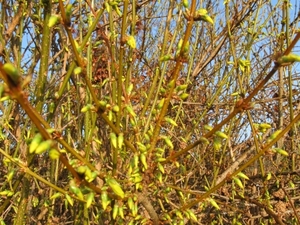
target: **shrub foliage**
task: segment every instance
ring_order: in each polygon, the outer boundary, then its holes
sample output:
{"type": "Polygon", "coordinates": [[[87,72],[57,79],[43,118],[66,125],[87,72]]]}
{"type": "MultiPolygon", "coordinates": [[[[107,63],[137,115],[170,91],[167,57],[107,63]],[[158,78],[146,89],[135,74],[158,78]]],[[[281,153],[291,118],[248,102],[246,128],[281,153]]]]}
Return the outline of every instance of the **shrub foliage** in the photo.
{"type": "Polygon", "coordinates": [[[0,218],[1,224],[228,224],[299,224],[299,154],[299,88],[297,44],[299,37],[299,9],[288,1],[247,1],[220,1],[172,0],[168,1],[90,0],[64,1],[60,0],[28,1],[1,1],[0,85],[0,173],[0,218]]]}

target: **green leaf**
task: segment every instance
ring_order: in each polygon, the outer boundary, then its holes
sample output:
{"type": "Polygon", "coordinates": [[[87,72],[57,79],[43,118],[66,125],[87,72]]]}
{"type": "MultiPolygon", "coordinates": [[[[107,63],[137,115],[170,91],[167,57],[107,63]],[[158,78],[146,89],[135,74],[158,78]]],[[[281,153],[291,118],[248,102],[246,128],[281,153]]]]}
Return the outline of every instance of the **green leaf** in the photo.
{"type": "Polygon", "coordinates": [[[131,48],[135,49],[136,47],[136,42],[134,36],[131,35],[127,37],[127,43],[131,48]]]}
{"type": "Polygon", "coordinates": [[[88,194],[86,200],[86,206],[88,209],[91,205],[94,199],[94,195],[95,196],[93,192],[92,192],[88,194]]]}
{"type": "Polygon", "coordinates": [[[109,5],[107,1],[105,1],[104,5],[105,3],[105,8],[109,14],[111,11],[111,6],[109,5]]]}
{"type": "Polygon", "coordinates": [[[270,180],[272,178],[272,174],[269,172],[266,177],[266,181],[270,180]]]}
{"type": "Polygon", "coordinates": [[[94,179],[98,176],[98,172],[96,171],[92,171],[94,172],[91,172],[90,176],[86,176],[85,174],[85,180],[90,183],[91,182],[94,180],[96,180],[94,179]]]}
{"type": "Polygon", "coordinates": [[[292,53],[290,53],[290,54],[282,56],[277,59],[277,63],[279,64],[290,63],[296,62],[300,62],[300,56],[292,53]]]}
{"type": "Polygon", "coordinates": [[[10,170],[10,172],[6,175],[5,176],[8,182],[10,182],[12,179],[15,173],[15,170],[10,170]]]}
{"type": "Polygon", "coordinates": [[[74,181],[71,181],[70,184],[70,188],[69,186],[70,191],[76,195],[79,199],[84,200],[84,197],[80,189],[76,186],[74,181]]]}
{"type": "Polygon", "coordinates": [[[206,144],[206,145],[210,143],[208,139],[204,137],[200,137],[199,140],[205,144],[206,144]]]}
{"type": "Polygon", "coordinates": [[[0,192],[0,196],[11,196],[15,193],[14,192],[7,190],[2,191],[0,192]]]}
{"type": "Polygon", "coordinates": [[[80,174],[84,174],[88,168],[88,167],[84,165],[82,165],[80,166],[75,170],[80,174]]]}
{"type": "Polygon", "coordinates": [[[118,105],[114,105],[112,109],[113,112],[119,112],[120,110],[119,106],[118,105]]]}
{"type": "Polygon", "coordinates": [[[220,209],[220,208],[214,199],[210,198],[209,199],[210,204],[218,210],[220,209]]]}
{"type": "Polygon", "coordinates": [[[172,56],[170,55],[166,55],[162,56],[159,60],[163,62],[166,61],[170,60],[171,58],[172,60],[172,56]]]}
{"type": "Polygon", "coordinates": [[[66,21],[65,22],[67,26],[70,26],[71,22],[72,8],[72,4],[68,4],[65,9],[66,21]]]}
{"type": "Polygon", "coordinates": [[[127,201],[128,206],[130,210],[132,210],[134,206],[134,203],[132,198],[130,196],[127,201]]]}
{"type": "Polygon", "coordinates": [[[223,139],[228,139],[228,136],[224,133],[220,131],[217,131],[215,134],[219,137],[223,139]]]}
{"type": "Polygon", "coordinates": [[[174,146],[172,142],[169,137],[164,137],[165,142],[167,145],[168,146],[172,149],[174,149],[174,146]]]}
{"type": "Polygon", "coordinates": [[[140,159],[145,169],[149,168],[148,167],[146,157],[146,155],[142,153],[140,156],[140,159]]]}
{"type": "Polygon", "coordinates": [[[29,152],[30,154],[34,153],[38,146],[39,146],[43,139],[41,134],[39,133],[37,133],[32,140],[32,141],[29,147],[29,152]]]}
{"type": "Polygon", "coordinates": [[[276,131],[272,134],[271,135],[268,139],[267,142],[270,142],[276,138],[277,138],[277,137],[281,132],[283,130],[278,130],[276,131]]]}
{"type": "Polygon", "coordinates": [[[49,157],[53,160],[55,160],[59,158],[60,156],[60,152],[55,149],[50,149],[49,153],[49,157]]]}
{"type": "Polygon", "coordinates": [[[270,129],[272,126],[270,124],[266,123],[261,123],[263,124],[259,124],[259,128],[264,129],[270,129]]]}
{"type": "Polygon", "coordinates": [[[110,137],[111,143],[114,148],[117,148],[117,138],[116,134],[112,132],[111,134],[110,132],[110,137]]]}
{"type": "Polygon", "coordinates": [[[168,88],[171,88],[175,86],[175,82],[176,83],[174,79],[172,79],[168,84],[168,88]]]}
{"type": "Polygon", "coordinates": [[[204,129],[210,131],[214,128],[209,125],[204,125],[204,129]]]}
{"type": "Polygon", "coordinates": [[[165,121],[174,126],[178,126],[176,122],[172,119],[172,118],[168,117],[163,118],[165,119],[165,121]]]}
{"type": "Polygon", "coordinates": [[[162,177],[162,173],[160,172],[159,171],[156,175],[156,177],[160,183],[163,183],[162,177]]]}
{"type": "Polygon", "coordinates": [[[108,196],[108,193],[105,191],[104,190],[101,194],[101,203],[104,210],[106,210],[107,206],[111,203],[111,201],[108,196]]]}
{"type": "Polygon", "coordinates": [[[77,75],[81,73],[82,72],[82,68],[80,67],[76,67],[73,71],[75,75],[77,75]]]}
{"type": "Polygon", "coordinates": [[[4,91],[4,85],[2,84],[0,84],[0,99],[3,95],[4,91]]]}
{"type": "Polygon", "coordinates": [[[214,22],[212,18],[207,14],[207,10],[205,9],[200,9],[196,11],[196,14],[194,18],[195,21],[199,21],[200,20],[211,23],[212,24],[214,24],[214,22]]]}
{"type": "Polygon", "coordinates": [[[249,180],[249,177],[244,174],[245,173],[240,172],[236,175],[244,179],[249,180]]]}
{"type": "Polygon", "coordinates": [[[207,10],[203,8],[200,9],[196,11],[196,15],[201,16],[203,16],[207,14],[207,10]]]}
{"type": "Polygon", "coordinates": [[[73,198],[72,198],[67,194],[66,193],[66,198],[69,204],[72,206],[74,205],[74,201],[73,198]]]}
{"type": "Polygon", "coordinates": [[[118,143],[118,147],[121,149],[124,142],[124,134],[123,133],[119,133],[117,141],[118,143]]]}
{"type": "Polygon", "coordinates": [[[214,24],[214,23],[213,19],[209,16],[208,15],[204,15],[202,18],[203,21],[208,22],[212,24],[214,24]]]}
{"type": "Polygon", "coordinates": [[[107,184],[108,184],[115,194],[123,199],[125,196],[125,194],[120,185],[115,179],[111,178],[107,178],[106,180],[107,184]]]}
{"type": "Polygon", "coordinates": [[[183,6],[186,8],[188,8],[189,3],[188,0],[183,0],[183,6]]]}
{"type": "Polygon", "coordinates": [[[126,109],[132,117],[136,117],[136,115],[134,111],[131,106],[127,105],[126,104],[126,109]]]}
{"type": "Polygon", "coordinates": [[[50,28],[57,24],[57,23],[60,19],[61,18],[57,15],[52,15],[49,19],[48,23],[48,27],[50,28]]]}
{"type": "Polygon", "coordinates": [[[157,106],[158,109],[161,109],[163,107],[165,100],[165,98],[162,98],[159,102],[157,106]]]}
{"type": "Polygon", "coordinates": [[[245,60],[241,59],[239,61],[239,66],[242,72],[246,71],[244,70],[249,71],[250,70],[250,66],[251,64],[249,60],[245,60]]]}
{"type": "Polygon", "coordinates": [[[117,5],[113,5],[112,7],[121,18],[122,14],[118,6],[117,5]]]}
{"type": "Polygon", "coordinates": [[[62,194],[59,192],[58,192],[54,194],[50,197],[51,201],[53,199],[55,199],[61,196],[62,194]]]}
{"type": "Polygon", "coordinates": [[[182,219],[183,219],[183,215],[182,214],[179,210],[175,210],[176,217],[182,219]]]}
{"type": "Polygon", "coordinates": [[[163,165],[160,163],[158,163],[157,166],[161,173],[164,174],[165,172],[163,165]]]}
{"type": "Polygon", "coordinates": [[[166,161],[166,158],[161,158],[163,157],[159,158],[158,157],[157,162],[162,162],[166,161]]]}
{"type": "Polygon", "coordinates": [[[182,47],[183,41],[183,39],[180,39],[177,46],[177,51],[180,51],[182,47]]]}
{"type": "Polygon", "coordinates": [[[121,218],[124,219],[124,210],[123,206],[119,206],[119,210],[118,213],[121,218]]]}
{"type": "Polygon", "coordinates": [[[131,95],[132,91],[134,87],[132,83],[130,83],[126,90],[127,94],[130,95],[131,95]]]}
{"type": "Polygon", "coordinates": [[[189,96],[189,94],[187,93],[183,93],[179,96],[181,100],[185,101],[189,96]]]}
{"type": "Polygon", "coordinates": [[[92,179],[92,170],[91,172],[90,168],[86,167],[84,174],[85,176],[85,180],[87,181],[91,179],[92,179]]]}
{"type": "Polygon", "coordinates": [[[113,219],[116,219],[117,215],[118,217],[119,208],[118,204],[115,203],[113,209],[113,219]]]}
{"type": "Polygon", "coordinates": [[[147,151],[147,147],[143,144],[139,142],[136,142],[136,143],[138,146],[139,150],[143,153],[147,151]]]}
{"type": "Polygon", "coordinates": [[[84,113],[92,109],[93,105],[89,104],[88,104],[82,108],[81,111],[83,113],[84,113]]]}
{"type": "Polygon", "coordinates": [[[244,187],[241,181],[238,177],[233,177],[234,182],[242,189],[244,189],[244,187]]]}
{"type": "Polygon", "coordinates": [[[49,139],[49,140],[44,141],[41,143],[39,145],[34,152],[36,153],[34,154],[41,154],[50,149],[51,145],[53,144],[53,140],[49,139]]]}
{"type": "Polygon", "coordinates": [[[284,156],[288,156],[289,155],[288,152],[282,149],[278,148],[274,148],[274,152],[275,151],[280,154],[284,156]]]}
{"type": "Polygon", "coordinates": [[[189,86],[186,84],[182,84],[184,85],[180,85],[176,87],[177,92],[178,91],[182,91],[184,90],[189,86]]]}
{"type": "Polygon", "coordinates": [[[219,138],[214,138],[213,142],[213,146],[216,151],[219,151],[221,149],[222,145],[221,139],[219,138]]]}

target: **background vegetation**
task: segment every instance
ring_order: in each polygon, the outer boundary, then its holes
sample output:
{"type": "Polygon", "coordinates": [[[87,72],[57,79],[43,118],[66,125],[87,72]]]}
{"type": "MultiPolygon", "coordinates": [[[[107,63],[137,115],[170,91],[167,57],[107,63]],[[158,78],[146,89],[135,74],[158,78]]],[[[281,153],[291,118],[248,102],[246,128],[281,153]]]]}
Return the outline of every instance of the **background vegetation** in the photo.
{"type": "Polygon", "coordinates": [[[1,224],[299,224],[300,205],[299,188],[300,184],[299,119],[299,73],[295,61],[299,61],[298,54],[300,4],[286,0],[272,1],[263,0],[185,1],[178,0],[162,1],[154,0],[136,1],[122,0],[50,1],[12,0],[1,2],[0,51],[1,55],[0,152],[0,214],[1,224]]]}

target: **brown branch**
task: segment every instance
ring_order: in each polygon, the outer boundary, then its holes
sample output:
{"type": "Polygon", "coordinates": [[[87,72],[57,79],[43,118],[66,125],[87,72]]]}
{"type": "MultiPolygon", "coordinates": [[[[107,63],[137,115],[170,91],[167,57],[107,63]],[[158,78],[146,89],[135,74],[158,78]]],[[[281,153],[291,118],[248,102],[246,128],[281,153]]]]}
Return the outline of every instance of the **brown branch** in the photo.
{"type": "Polygon", "coordinates": [[[238,194],[237,197],[241,199],[254,204],[261,208],[262,208],[266,211],[268,215],[272,217],[276,222],[276,224],[283,225],[285,224],[279,216],[271,209],[266,205],[254,199],[253,199],[246,197],[242,197],[242,196],[238,194]]]}
{"type": "MultiPolygon", "coordinates": [[[[5,33],[5,39],[6,41],[9,40],[13,32],[17,26],[18,26],[23,15],[24,8],[24,4],[21,0],[20,3],[20,4],[17,12],[11,22],[10,25],[5,33]]],[[[4,47],[3,43],[1,43],[0,46],[0,54],[2,54],[4,47]]],[[[3,8],[2,10],[4,11],[3,8]]]]}
{"type": "Polygon", "coordinates": [[[296,209],[290,197],[287,192],[283,186],[282,184],[282,187],[281,187],[285,194],[288,200],[290,205],[292,208],[294,212],[294,214],[297,219],[297,221],[296,221],[298,225],[300,224],[300,219],[296,209]]]}
{"type": "Polygon", "coordinates": [[[198,197],[197,199],[190,202],[182,206],[182,210],[190,208],[206,198],[208,198],[212,193],[216,191],[224,185],[227,181],[231,180],[231,178],[235,176],[240,172],[247,168],[248,167],[258,159],[265,154],[265,152],[269,149],[294,126],[294,124],[300,120],[300,114],[298,114],[286,127],[286,128],[279,133],[277,137],[264,146],[257,154],[250,159],[244,164],[231,174],[227,174],[229,175],[223,180],[219,183],[217,184],[204,194],[198,197]]]}
{"type": "MultiPolygon", "coordinates": [[[[275,63],[274,67],[272,69],[268,74],[256,87],[248,96],[248,97],[244,99],[238,104],[236,106],[232,113],[231,113],[222,121],[218,124],[210,131],[204,135],[205,138],[209,138],[213,136],[215,132],[219,130],[233,118],[238,114],[244,111],[245,109],[249,104],[252,99],[265,85],[272,77],[276,72],[280,66],[281,65],[279,65],[275,63]]],[[[179,151],[172,155],[168,157],[164,163],[166,163],[172,161],[178,157],[179,156],[184,154],[198,145],[202,143],[202,140],[198,140],[184,149],[179,151]]],[[[284,55],[285,55],[289,54],[300,38],[300,32],[298,32],[296,36],[292,42],[283,54],[284,55]]],[[[262,77],[265,72],[265,70],[263,69],[260,75],[262,77]]],[[[271,59],[270,62],[266,65],[268,66],[272,61],[271,59]]]]}
{"type": "Polygon", "coordinates": [[[139,202],[143,205],[149,214],[153,222],[153,225],[158,225],[159,223],[159,218],[156,212],[147,196],[147,194],[145,191],[142,193],[138,194],[138,198],[139,202]]]}
{"type": "MultiPolygon", "coordinates": [[[[223,35],[223,38],[215,48],[212,52],[209,52],[213,46],[212,44],[207,50],[207,54],[205,55],[209,55],[207,59],[203,63],[199,62],[196,66],[192,74],[192,76],[194,79],[195,80],[196,79],[198,74],[213,60],[218,53],[228,37],[229,30],[228,32],[227,27],[225,27],[221,32],[216,39],[216,40],[220,40],[223,35]]],[[[230,26],[230,32],[233,32],[242,22],[245,18],[253,12],[253,9],[256,3],[254,0],[252,7],[251,5],[250,8],[242,18],[241,16],[243,13],[243,11],[236,15],[234,17],[238,19],[232,19],[232,23],[230,26]]],[[[202,60],[201,58],[200,61],[202,60]]]]}
{"type": "Polygon", "coordinates": [[[6,32],[6,40],[7,40],[11,37],[12,33],[15,29],[17,25],[19,25],[21,19],[23,14],[24,6],[24,4],[21,0],[20,3],[18,10],[16,14],[12,20],[11,23],[6,32]]]}

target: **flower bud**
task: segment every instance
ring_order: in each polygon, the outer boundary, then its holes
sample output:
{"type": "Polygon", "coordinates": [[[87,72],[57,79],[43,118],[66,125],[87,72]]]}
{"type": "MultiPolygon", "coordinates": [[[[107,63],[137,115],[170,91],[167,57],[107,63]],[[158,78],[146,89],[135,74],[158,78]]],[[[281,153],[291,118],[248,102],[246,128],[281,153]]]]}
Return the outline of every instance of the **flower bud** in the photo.
{"type": "Polygon", "coordinates": [[[20,76],[18,71],[16,67],[11,63],[5,63],[2,67],[2,69],[7,75],[11,82],[12,80],[13,84],[17,86],[20,82],[20,76]]]}

